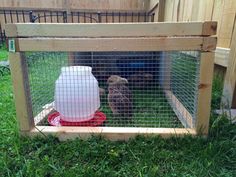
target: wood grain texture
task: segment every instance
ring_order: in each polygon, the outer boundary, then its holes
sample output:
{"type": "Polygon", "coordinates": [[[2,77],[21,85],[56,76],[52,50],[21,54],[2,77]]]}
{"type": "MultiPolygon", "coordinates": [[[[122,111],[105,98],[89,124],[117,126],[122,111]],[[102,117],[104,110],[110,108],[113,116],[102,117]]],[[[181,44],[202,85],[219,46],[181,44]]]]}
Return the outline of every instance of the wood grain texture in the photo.
{"type": "Polygon", "coordinates": [[[158,9],[156,16],[157,15],[158,16],[157,21],[160,22],[164,22],[164,17],[165,19],[164,15],[165,17],[165,0],[159,0],[158,9]]]}
{"type": "Polygon", "coordinates": [[[6,35],[9,37],[127,37],[140,36],[144,37],[151,36],[190,36],[213,35],[217,32],[215,28],[210,28],[208,27],[215,24],[215,22],[192,22],[188,23],[184,22],[180,23],[171,23],[161,22],[159,23],[117,23],[109,24],[103,23],[93,24],[84,24],[86,23],[76,24],[71,23],[63,24],[65,23],[51,24],[42,23],[40,24],[26,24],[28,23],[10,24],[6,25],[6,35]]]}
{"type": "Polygon", "coordinates": [[[207,51],[215,49],[216,44],[214,40],[208,40],[204,37],[173,37],[175,38],[169,37],[152,37],[148,38],[19,38],[19,51],[67,51],[71,52],[76,51],[169,51],[176,50],[174,51],[183,50],[207,50],[207,51]]]}
{"type": "Polygon", "coordinates": [[[233,27],[234,29],[234,22],[236,18],[235,16],[236,8],[236,0],[166,0],[165,3],[165,18],[164,18],[166,22],[174,22],[179,21],[177,22],[206,21],[217,21],[218,25],[217,31],[218,43],[217,47],[229,48],[231,42],[233,27]]]}
{"type": "Polygon", "coordinates": [[[197,87],[199,88],[198,93],[198,97],[196,123],[196,129],[198,134],[204,134],[204,135],[208,134],[209,122],[210,113],[211,105],[211,101],[212,81],[213,77],[214,59],[214,53],[212,52],[202,52],[200,56],[201,57],[200,66],[199,86],[197,87]]]}
{"type": "Polygon", "coordinates": [[[204,22],[203,26],[202,30],[203,28],[202,34],[205,35],[210,35],[208,34],[213,35],[215,35],[217,30],[217,22],[213,22],[208,21],[204,22]]]}
{"type": "Polygon", "coordinates": [[[10,66],[12,79],[14,95],[15,95],[15,102],[17,118],[19,125],[21,131],[27,131],[31,130],[34,125],[33,117],[31,100],[29,90],[29,83],[28,78],[26,61],[25,57],[23,53],[11,53],[10,51],[9,56],[10,66]]]}
{"type": "Polygon", "coordinates": [[[130,138],[134,138],[139,135],[150,136],[158,135],[164,138],[169,138],[175,136],[182,137],[180,136],[191,135],[196,135],[196,131],[194,129],[176,128],[138,128],[116,127],[64,127],[44,126],[36,126],[36,128],[32,129],[29,133],[28,135],[32,136],[45,135],[53,135],[57,136],[61,141],[65,140],[79,138],[83,139],[87,139],[92,136],[102,136],[108,139],[113,141],[122,140],[129,140],[130,138]]]}
{"type": "Polygon", "coordinates": [[[230,48],[232,36],[233,36],[233,30],[235,25],[236,17],[236,1],[234,0],[223,0],[222,4],[222,10],[220,16],[221,14],[220,22],[221,20],[218,33],[218,39],[219,37],[218,43],[218,47],[230,48]]]}

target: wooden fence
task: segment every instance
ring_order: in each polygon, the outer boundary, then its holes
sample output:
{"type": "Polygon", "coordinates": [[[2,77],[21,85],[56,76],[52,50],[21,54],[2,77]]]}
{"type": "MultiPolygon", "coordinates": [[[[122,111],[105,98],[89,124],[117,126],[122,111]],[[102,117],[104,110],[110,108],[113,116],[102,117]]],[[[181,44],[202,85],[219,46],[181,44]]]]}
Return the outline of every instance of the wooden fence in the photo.
{"type": "Polygon", "coordinates": [[[158,11],[158,16],[161,16],[161,18],[154,17],[155,21],[175,22],[188,21],[218,21],[217,34],[218,39],[217,46],[215,57],[215,64],[221,67],[221,69],[225,74],[225,80],[223,96],[223,101],[224,105],[228,105],[230,107],[236,108],[236,93],[235,89],[236,77],[236,43],[235,45],[236,37],[236,0],[162,0],[151,0],[149,8],[157,7],[155,11],[158,11]]]}
{"type": "Polygon", "coordinates": [[[37,9],[37,10],[41,9],[46,10],[65,10],[69,11],[74,10],[97,10],[95,11],[101,10],[122,11],[120,10],[127,11],[145,11],[149,3],[149,1],[145,0],[48,0],[44,1],[34,0],[1,0],[0,4],[0,8],[11,9],[24,9],[24,10],[28,9],[32,10],[37,9]]]}

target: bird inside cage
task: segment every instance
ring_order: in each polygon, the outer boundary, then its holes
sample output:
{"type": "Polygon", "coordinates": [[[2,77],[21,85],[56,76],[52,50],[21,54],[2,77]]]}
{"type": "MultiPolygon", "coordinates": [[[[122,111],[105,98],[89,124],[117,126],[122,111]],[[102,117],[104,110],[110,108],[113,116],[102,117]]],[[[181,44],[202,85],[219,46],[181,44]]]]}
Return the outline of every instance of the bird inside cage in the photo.
{"type": "Polygon", "coordinates": [[[154,75],[146,72],[137,72],[133,74],[131,74],[128,78],[128,80],[130,84],[132,87],[140,89],[144,88],[148,88],[149,86],[153,85],[154,79],[154,75]]]}
{"type": "Polygon", "coordinates": [[[109,91],[108,95],[108,99],[109,107],[111,108],[113,115],[114,118],[118,119],[118,121],[129,121],[132,119],[133,113],[133,103],[132,94],[130,90],[127,85],[128,84],[128,80],[117,75],[113,75],[109,77],[107,81],[108,85],[108,91],[109,91]]]}

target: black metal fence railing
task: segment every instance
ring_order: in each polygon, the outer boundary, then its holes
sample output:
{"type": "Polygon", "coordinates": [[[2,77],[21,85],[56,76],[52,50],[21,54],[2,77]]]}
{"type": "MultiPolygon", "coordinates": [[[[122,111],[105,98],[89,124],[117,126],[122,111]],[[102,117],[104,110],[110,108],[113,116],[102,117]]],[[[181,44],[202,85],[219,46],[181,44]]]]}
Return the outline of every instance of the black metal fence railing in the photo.
{"type": "Polygon", "coordinates": [[[81,11],[73,11],[69,12],[63,11],[36,10],[32,11],[26,10],[0,10],[0,44],[1,46],[5,40],[6,42],[5,25],[9,23],[30,23],[28,22],[35,23],[109,23],[132,22],[150,22],[154,21],[154,13],[152,12],[115,12],[108,11],[104,12],[81,11]]]}
{"type": "Polygon", "coordinates": [[[6,36],[4,28],[3,30],[0,23],[0,47],[6,40],[6,36]]]}

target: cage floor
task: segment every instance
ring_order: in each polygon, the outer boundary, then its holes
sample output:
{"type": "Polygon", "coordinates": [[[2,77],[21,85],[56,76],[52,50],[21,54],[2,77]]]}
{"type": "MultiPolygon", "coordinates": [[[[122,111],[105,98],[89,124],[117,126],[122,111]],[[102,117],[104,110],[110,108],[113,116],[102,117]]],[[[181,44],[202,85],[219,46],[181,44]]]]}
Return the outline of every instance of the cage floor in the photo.
{"type": "MultiPolygon", "coordinates": [[[[147,90],[137,89],[133,89],[132,91],[134,102],[134,113],[130,121],[125,121],[118,118],[114,116],[111,110],[107,101],[107,92],[101,96],[101,106],[99,110],[106,114],[107,119],[102,126],[113,127],[154,127],[177,128],[182,128],[183,126],[175,114],[168,102],[161,88],[155,87],[157,88],[152,88],[147,90]]],[[[38,123],[38,125],[49,125],[47,120],[48,116],[47,114],[43,119],[43,120],[38,123]]],[[[54,111],[50,112],[51,113],[54,111]]]]}

